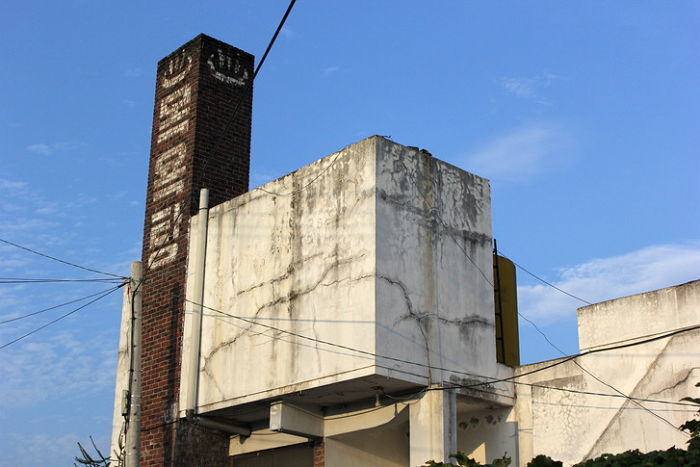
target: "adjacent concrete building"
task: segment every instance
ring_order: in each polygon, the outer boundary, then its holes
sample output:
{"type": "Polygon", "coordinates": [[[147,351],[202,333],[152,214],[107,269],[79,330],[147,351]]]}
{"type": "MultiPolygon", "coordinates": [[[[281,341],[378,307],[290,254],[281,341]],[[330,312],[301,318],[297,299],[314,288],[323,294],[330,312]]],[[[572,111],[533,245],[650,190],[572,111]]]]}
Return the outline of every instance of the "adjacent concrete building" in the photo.
{"type": "MultiPolygon", "coordinates": [[[[493,261],[489,181],[436,159],[425,150],[404,146],[378,136],[370,137],[252,191],[247,192],[251,56],[210,38],[200,36],[160,62],[144,249],[141,455],[141,465],[326,466],[419,466],[429,459],[446,460],[459,449],[484,462],[508,454],[520,466],[542,452],[572,463],[608,450],[647,449],[683,444],[684,436],[623,397],[603,397],[588,393],[616,394],[597,378],[634,397],[675,401],[690,393],[697,376],[698,329],[624,349],[595,353],[532,373],[555,362],[518,367],[514,277],[505,259],[493,261]],[[234,99],[246,103],[234,124],[245,136],[223,140],[233,157],[223,157],[214,130],[224,128],[234,99]],[[230,100],[216,105],[216,95],[230,100]]],[[[699,324],[700,281],[580,309],[581,350],[600,349],[699,324]]],[[[122,395],[129,386],[132,317],[131,294],[127,290],[123,309],[112,450],[120,453],[126,418],[122,395]]],[[[688,415],[685,407],[643,403],[677,426],[688,415]]]]}
{"type": "MultiPolygon", "coordinates": [[[[688,437],[676,428],[693,416],[698,409],[649,401],[637,401],[622,397],[617,391],[633,398],[678,402],[681,398],[698,393],[694,386],[700,380],[700,280],[685,284],[583,307],[578,310],[579,344],[582,353],[593,352],[543,371],[518,378],[519,382],[535,385],[516,385],[516,416],[519,426],[520,459],[530,459],[537,454],[547,454],[568,463],[574,463],[606,453],[616,453],[631,449],[646,451],[685,446],[688,437]],[[611,394],[618,397],[605,397],[591,393],[611,394]],[[677,332],[666,338],[658,337],[677,332]],[[599,350],[620,347],[613,350],[599,350]],[[544,386],[565,390],[550,389],[544,386]]],[[[549,361],[520,367],[515,371],[518,376],[558,362],[549,361]]]]}

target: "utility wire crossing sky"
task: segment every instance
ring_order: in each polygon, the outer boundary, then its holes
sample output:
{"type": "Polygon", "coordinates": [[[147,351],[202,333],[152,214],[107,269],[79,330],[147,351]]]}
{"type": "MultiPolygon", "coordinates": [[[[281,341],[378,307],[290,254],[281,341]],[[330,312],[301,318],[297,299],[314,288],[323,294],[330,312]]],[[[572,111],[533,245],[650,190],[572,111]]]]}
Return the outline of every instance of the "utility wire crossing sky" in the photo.
{"type": "Polygon", "coordinates": [[[0,442],[1,466],[30,466],[47,457],[68,466],[92,434],[100,448],[108,446],[121,301],[118,293],[101,296],[127,279],[130,262],[140,258],[156,62],[199,33],[207,34],[261,57],[268,50],[264,71],[255,80],[250,187],[259,186],[372,134],[390,135],[398,143],[426,148],[436,157],[491,180],[494,236],[523,273],[518,277],[523,361],[539,361],[577,352],[576,309],[582,302],[596,302],[696,280],[700,269],[700,221],[693,215],[700,201],[698,145],[700,67],[694,58],[700,35],[700,7],[693,1],[661,1],[493,3],[483,2],[327,2],[311,0],[298,1],[280,29],[280,17],[290,2],[212,1],[205,6],[159,1],[129,5],[71,0],[33,4],[9,0],[0,19],[0,28],[14,46],[3,49],[0,76],[4,99],[0,118],[0,266],[0,346],[35,331],[3,350],[0,425],[6,435],[0,442]],[[79,313],[65,314],[97,298],[79,313]]]}

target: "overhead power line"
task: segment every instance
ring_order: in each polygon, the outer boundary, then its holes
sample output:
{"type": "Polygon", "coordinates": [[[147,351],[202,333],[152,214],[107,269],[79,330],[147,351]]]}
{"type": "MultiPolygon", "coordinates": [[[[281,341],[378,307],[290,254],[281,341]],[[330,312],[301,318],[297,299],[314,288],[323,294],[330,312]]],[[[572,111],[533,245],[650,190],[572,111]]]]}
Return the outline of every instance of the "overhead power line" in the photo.
{"type": "MultiPolygon", "coordinates": [[[[222,132],[218,136],[213,146],[212,154],[215,155],[219,152],[223,135],[227,134],[233,122],[244,99],[243,96],[252,89],[252,84],[255,80],[263,65],[290,13],[297,0],[291,0],[291,1],[276,30],[268,44],[262,58],[254,70],[253,76],[245,90],[240,94],[236,106],[230,116],[227,120],[222,132]]],[[[208,157],[204,163],[201,172],[204,175],[206,171],[206,165],[208,162],[208,157]]]]}
{"type": "MultiPolygon", "coordinates": [[[[429,391],[459,389],[463,387],[458,385],[449,385],[451,386],[430,387],[426,387],[410,394],[402,393],[400,397],[386,393],[382,388],[377,388],[381,393],[382,396],[395,402],[383,404],[367,410],[356,413],[335,417],[323,417],[327,419],[347,418],[356,416],[382,409],[395,403],[405,403],[407,406],[410,401],[415,401],[419,395],[429,391]]],[[[526,383],[518,381],[509,381],[513,384],[554,390],[563,392],[603,397],[620,398],[627,398],[627,396],[620,395],[577,390],[532,383],[526,383]]],[[[655,399],[631,398],[637,401],[662,404],[683,407],[689,407],[689,409],[655,409],[667,412],[696,412],[696,405],[687,403],[655,399]]],[[[561,406],[574,406],[578,407],[623,410],[629,410],[633,408],[629,407],[606,407],[584,406],[559,402],[550,404],[561,406]]],[[[304,345],[299,343],[286,340],[278,336],[264,334],[264,332],[255,332],[255,335],[263,335],[272,339],[278,340],[296,345],[304,345]]],[[[471,387],[470,390],[500,396],[504,394],[492,390],[471,387]]],[[[223,322],[236,326],[228,321],[223,322]]],[[[455,372],[459,372],[456,370],[449,370],[455,372]]],[[[483,378],[489,378],[484,375],[483,378]]],[[[240,329],[245,329],[237,326],[240,329]]]]}
{"type": "MultiPolygon", "coordinates": [[[[682,333],[700,329],[700,325],[679,329],[644,340],[621,345],[597,349],[571,356],[546,366],[522,374],[500,379],[449,368],[444,368],[432,366],[426,364],[379,354],[307,336],[296,332],[257,322],[257,318],[238,316],[204,305],[185,299],[189,303],[228,317],[305,340],[365,355],[427,368],[429,367],[434,370],[440,370],[482,379],[486,381],[464,385],[454,386],[454,388],[471,389],[486,385],[504,382],[552,389],[567,392],[609,397],[628,398],[645,402],[654,402],[685,406],[691,406],[687,404],[651,399],[632,398],[625,395],[599,393],[574,390],[518,381],[516,379],[540,372],[574,359],[589,354],[610,351],[642,344],[670,337],[682,333]]],[[[274,338],[279,339],[278,337],[268,336],[274,338]]]]}
{"type": "MultiPolygon", "coordinates": [[[[291,0],[279,24],[267,46],[262,58],[254,70],[253,76],[248,85],[241,93],[234,109],[217,138],[214,140],[212,154],[214,157],[219,152],[222,140],[222,136],[228,133],[233,122],[244,99],[244,95],[252,89],[252,84],[260,71],[275,42],[295,4],[297,0],[291,0]]],[[[205,178],[209,158],[205,158],[200,172],[200,181],[205,178]]],[[[179,223],[184,211],[180,210],[173,222],[173,224],[179,223]]],[[[145,266],[144,277],[150,271],[152,264],[148,263],[145,266]]],[[[160,246],[157,251],[164,247],[160,246]]]]}
{"type": "Polygon", "coordinates": [[[599,348],[586,351],[563,358],[552,363],[512,377],[501,379],[497,381],[507,381],[513,378],[520,378],[546,370],[560,365],[581,357],[592,354],[611,351],[641,345],[655,341],[668,338],[683,333],[700,329],[700,325],[695,325],[678,329],[646,339],[613,346],[599,348]]]}
{"type": "MultiPolygon", "coordinates": [[[[685,432],[665,418],[643,405],[638,401],[621,391],[616,387],[601,378],[590,371],[573,358],[572,362],[584,372],[600,383],[606,386],[647,412],[673,428],[685,433],[685,432]]],[[[510,258],[508,259],[521,269],[549,286],[566,295],[575,299],[582,301],[590,305],[593,304],[559,288],[548,282],[521,266],[510,258]]],[[[559,352],[564,356],[567,354],[553,342],[533,321],[518,312],[518,315],[534,327],[537,332],[543,337],[550,346],[559,352]]],[[[495,254],[500,253],[494,243],[494,250],[495,254]]]]}
{"type": "MultiPolygon", "coordinates": [[[[641,400],[637,398],[631,397],[593,373],[586,368],[574,358],[573,363],[583,371],[597,381],[611,389],[617,393],[619,397],[625,398],[636,405],[675,429],[682,430],[668,420],[649,408],[641,404],[641,400]]],[[[566,353],[560,348],[532,321],[518,312],[519,317],[520,316],[534,327],[537,332],[546,340],[548,344],[563,355],[566,356],[566,353]]]]}
{"type": "Polygon", "coordinates": [[[71,315],[109,295],[123,286],[124,284],[120,285],[112,288],[85,304],[37,328],[15,339],[0,346],[0,350],[1,350],[49,326],[71,315]]]}
{"type": "Polygon", "coordinates": [[[64,283],[87,282],[117,282],[121,283],[123,279],[111,278],[80,279],[61,279],[39,278],[0,278],[0,284],[18,284],[41,283],[64,283]]]}
{"type": "Polygon", "coordinates": [[[517,267],[534,278],[548,286],[572,298],[588,305],[593,305],[593,303],[566,291],[558,287],[532,272],[516,262],[510,257],[506,254],[501,251],[498,251],[501,253],[517,267]]]}
{"type": "Polygon", "coordinates": [[[88,299],[104,293],[109,292],[113,290],[113,288],[105,290],[73,300],[57,305],[37,311],[17,317],[1,321],[0,320],[0,325],[20,320],[43,313],[52,310],[88,299]]]}
{"type": "Polygon", "coordinates": [[[0,238],[0,242],[7,244],[14,247],[18,248],[45,258],[55,261],[77,268],[87,271],[117,278],[121,279],[125,279],[125,277],[114,274],[90,268],[83,266],[64,260],[55,257],[38,251],[15,243],[4,239],[0,238]]]}
{"type": "Polygon", "coordinates": [[[284,25],[296,2],[296,0],[291,0],[286,11],[283,16],[264,53],[258,65],[255,70],[253,77],[253,81],[256,78],[258,73],[265,61],[276,40],[284,25]]]}

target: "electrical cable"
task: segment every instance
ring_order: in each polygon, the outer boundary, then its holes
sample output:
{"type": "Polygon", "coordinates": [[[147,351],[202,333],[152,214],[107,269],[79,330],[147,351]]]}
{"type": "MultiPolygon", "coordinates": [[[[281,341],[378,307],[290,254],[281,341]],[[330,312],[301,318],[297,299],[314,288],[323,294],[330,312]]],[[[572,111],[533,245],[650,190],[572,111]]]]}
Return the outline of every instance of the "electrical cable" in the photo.
{"type": "MultiPolygon", "coordinates": [[[[243,91],[231,115],[227,120],[222,131],[213,144],[212,154],[215,155],[219,152],[222,139],[221,136],[227,134],[233,122],[244,99],[243,93],[247,93],[252,89],[252,85],[274,44],[288,17],[291,12],[296,0],[291,0],[276,30],[268,44],[261,60],[256,67],[254,71],[253,76],[246,87],[243,91]]],[[[199,183],[205,178],[206,170],[208,165],[209,157],[206,157],[199,172],[201,174],[199,178],[199,183]]],[[[183,210],[180,210],[173,222],[173,225],[178,225],[183,214],[183,210]]],[[[144,278],[150,270],[153,262],[145,264],[144,278]]],[[[154,262],[158,253],[165,245],[161,245],[151,256],[154,262]]]]}
{"type": "Polygon", "coordinates": [[[286,11],[285,12],[282,19],[279,24],[265,51],[261,60],[256,68],[253,77],[253,81],[256,77],[266,59],[276,40],[297,0],[291,0],[286,11]]]}
{"type": "MultiPolygon", "coordinates": [[[[291,12],[296,0],[291,0],[286,11],[266,49],[262,58],[254,71],[253,76],[248,85],[242,92],[245,93],[252,89],[252,84],[262,67],[288,17],[291,12]]],[[[233,122],[244,99],[243,95],[241,95],[231,115],[227,121],[221,134],[226,134],[228,133],[230,127],[233,122]]],[[[212,152],[214,155],[219,151],[222,138],[220,135],[214,143],[212,152]]],[[[204,178],[209,158],[205,158],[202,168],[200,172],[202,174],[200,180],[204,178]]],[[[184,210],[180,210],[173,223],[176,225],[179,223],[184,210]]],[[[152,261],[145,265],[144,278],[152,267],[152,261]]],[[[128,408],[125,417],[125,430],[128,425],[128,419],[128,408]]],[[[133,361],[130,361],[130,372],[133,372],[133,361]]],[[[154,428],[149,427],[147,428],[141,428],[141,431],[147,431],[154,428]]],[[[152,255],[153,261],[161,247],[156,250],[156,254],[152,255]]],[[[131,377],[128,385],[131,386],[131,377]]]]}
{"type": "Polygon", "coordinates": [[[510,257],[501,251],[504,257],[511,261],[514,265],[534,278],[538,280],[548,286],[570,297],[588,305],[593,305],[593,303],[589,301],[572,294],[556,286],[537,275],[527,269],[516,262],[510,257]]]}
{"type": "Polygon", "coordinates": [[[303,186],[295,190],[285,193],[281,193],[266,189],[262,186],[256,188],[256,189],[275,196],[284,197],[292,196],[305,190],[331,169],[339,158],[341,153],[337,153],[334,159],[323,169],[319,173],[303,186]]]}
{"type": "MultiPolygon", "coordinates": [[[[579,357],[586,355],[639,345],[673,336],[682,333],[700,329],[700,325],[679,329],[644,340],[621,345],[597,349],[574,355],[551,364],[525,373],[501,379],[470,373],[448,368],[432,367],[434,369],[484,379],[488,381],[464,385],[456,385],[455,388],[468,389],[476,388],[484,385],[504,382],[551,389],[567,392],[609,397],[621,397],[638,400],[645,402],[654,402],[685,406],[690,404],[679,403],[652,399],[632,398],[625,395],[608,394],[574,390],[518,381],[516,379],[543,371],[579,357]]],[[[255,322],[255,318],[242,317],[224,312],[220,310],[185,299],[185,301],[223,315],[269,329],[314,342],[370,356],[427,368],[425,364],[374,353],[339,344],[334,343],[311,337],[262,323],[255,322]]]]}
{"type": "Polygon", "coordinates": [[[60,259],[38,251],[9,241],[4,239],[0,238],[0,242],[7,244],[20,249],[24,250],[51,260],[55,261],[77,268],[87,271],[117,278],[122,279],[126,279],[125,277],[110,273],[86,267],[64,260],[60,259]]]}
{"type": "MultiPolygon", "coordinates": [[[[633,403],[673,428],[687,434],[685,432],[665,418],[646,407],[639,402],[621,391],[611,384],[605,381],[587,369],[574,358],[573,363],[577,366],[584,372],[600,383],[606,386],[633,403]]],[[[537,332],[543,337],[550,346],[566,357],[567,354],[552,341],[533,321],[523,315],[522,313],[518,312],[518,315],[534,327],[537,332]]],[[[514,264],[527,272],[533,276],[541,280],[557,290],[571,297],[592,305],[593,304],[577,297],[547,282],[518,265],[516,262],[508,258],[514,264]]],[[[498,255],[499,251],[495,248],[495,254],[498,255]]]]}
{"type": "MultiPolygon", "coordinates": [[[[128,377],[126,397],[126,409],[123,414],[122,429],[125,439],[128,432],[130,424],[131,408],[131,401],[133,389],[135,359],[134,358],[135,339],[134,338],[136,317],[135,304],[135,298],[140,288],[144,285],[143,278],[137,282],[131,277],[124,285],[128,284],[132,285],[136,282],[135,286],[130,293],[131,314],[130,317],[130,330],[127,344],[129,351],[129,360],[128,377]]],[[[126,458],[126,451],[127,447],[126,442],[121,446],[120,455],[121,458],[126,458]]]]}
{"type": "Polygon", "coordinates": [[[493,382],[507,381],[514,378],[519,378],[540,372],[557,366],[580,357],[596,353],[604,352],[626,348],[644,344],[658,340],[663,339],[694,330],[700,329],[700,325],[695,325],[677,329],[673,331],[655,336],[650,338],[618,345],[594,349],[568,356],[568,357],[557,360],[551,364],[522,373],[509,378],[503,378],[493,382]]]}
{"type": "Polygon", "coordinates": [[[121,283],[122,279],[112,278],[79,279],[60,279],[38,278],[0,278],[0,284],[16,284],[39,283],[75,283],[86,282],[84,283],[93,282],[104,282],[121,283]]]}
{"type": "MultiPolygon", "coordinates": [[[[207,309],[241,321],[291,335],[298,338],[354,352],[361,354],[393,361],[429,368],[426,364],[401,359],[394,357],[386,356],[363,350],[314,338],[266,324],[257,322],[251,319],[239,316],[229,314],[202,304],[198,304],[188,299],[184,299],[184,301],[207,309]]],[[[448,371],[474,377],[482,377],[482,376],[450,369],[437,367],[430,367],[437,370],[448,371]]]]}
{"type": "MultiPolygon", "coordinates": [[[[421,196],[429,207],[430,211],[443,227],[454,242],[462,251],[466,257],[478,271],[487,283],[493,287],[493,284],[486,275],[456,239],[452,235],[437,211],[433,207],[421,190],[416,185],[416,190],[421,196]]],[[[592,373],[575,360],[576,356],[565,361],[573,360],[575,365],[599,382],[612,389],[620,395],[636,404],[640,407],[675,429],[687,434],[682,430],[663,417],[644,406],[640,403],[603,380],[592,373]]],[[[576,296],[550,283],[528,270],[511,259],[504,255],[508,259],[519,268],[547,285],[564,294],[570,297],[590,305],[594,304],[576,296]]],[[[553,343],[539,328],[535,323],[520,313],[517,313],[524,319],[532,325],[545,339],[549,344],[564,355],[567,355],[553,343]]],[[[471,388],[476,385],[470,385],[471,388]]]]}
{"type": "Polygon", "coordinates": [[[110,289],[96,298],[85,304],[45,324],[15,339],[0,346],[0,350],[1,350],[43,329],[73,314],[105,297],[109,295],[123,286],[124,284],[117,286],[110,289]]]}
{"type": "MultiPolygon", "coordinates": [[[[628,399],[624,395],[594,392],[563,388],[533,383],[526,383],[518,381],[513,381],[514,384],[576,394],[612,398],[621,398],[628,399]]],[[[697,412],[697,405],[688,403],[670,401],[657,399],[639,398],[632,397],[631,399],[638,401],[652,403],[684,407],[689,407],[692,409],[654,409],[657,410],[688,412],[697,412]]],[[[461,385],[455,385],[444,388],[425,388],[423,392],[448,389],[459,389],[465,387],[461,385]]],[[[602,408],[620,410],[642,410],[642,409],[631,407],[594,407],[597,408],[602,408]]],[[[577,405],[558,402],[556,403],[547,403],[547,405],[570,406],[575,406],[577,405]]],[[[499,396],[500,394],[496,392],[483,389],[478,389],[478,391],[499,396]]]]}
{"type": "Polygon", "coordinates": [[[102,291],[89,295],[57,305],[34,312],[17,317],[1,321],[0,320],[0,325],[16,321],[23,319],[43,313],[51,310],[65,306],[88,299],[101,294],[108,292],[112,290],[112,288],[102,291]]]}
{"type": "MultiPolygon", "coordinates": [[[[680,406],[685,406],[695,408],[694,404],[690,404],[654,399],[649,399],[635,398],[624,395],[609,394],[584,391],[556,387],[533,383],[525,383],[520,381],[510,380],[511,383],[572,393],[604,397],[621,398],[646,402],[680,406]]],[[[370,353],[361,350],[324,341],[295,333],[271,326],[260,324],[244,318],[229,314],[205,305],[201,305],[202,307],[226,316],[231,317],[245,321],[255,325],[260,325],[270,329],[317,342],[361,353],[370,353]]],[[[432,390],[444,390],[466,388],[486,393],[497,395],[503,395],[496,392],[474,387],[475,385],[455,385],[453,386],[434,388],[424,388],[410,396],[401,399],[404,404],[409,405],[405,401],[414,398],[422,393],[432,390]]],[[[385,404],[377,407],[352,414],[328,417],[329,420],[352,417],[361,415],[378,410],[394,404],[385,404]]],[[[143,430],[148,431],[160,427],[166,426],[175,422],[166,422],[143,430]]],[[[668,334],[670,336],[693,329],[694,328],[680,329],[668,334]]],[[[264,334],[268,338],[281,339],[281,338],[264,334]]],[[[569,406],[574,404],[564,404],[558,403],[555,405],[569,406]]],[[[631,409],[630,407],[622,407],[618,410],[624,410],[631,409]]],[[[396,398],[384,393],[388,398],[396,400],[396,398]]],[[[200,305],[190,300],[184,300],[192,304],[200,305]]],[[[478,385],[489,384],[496,381],[489,381],[478,385]]],[[[656,340],[665,336],[657,336],[651,340],[656,340]]],[[[383,358],[388,358],[378,354],[373,354],[378,357],[383,358]]],[[[406,363],[417,364],[416,362],[405,361],[406,363]]],[[[599,352],[607,349],[598,349],[599,352]]],[[[624,346],[629,346],[633,344],[628,344],[624,346]]],[[[293,344],[297,343],[286,341],[293,344]]],[[[454,370],[447,371],[458,372],[454,370]]]]}
{"type": "MultiPolygon", "coordinates": [[[[268,44],[261,60],[255,68],[252,78],[243,92],[248,92],[252,89],[252,85],[261,69],[278,36],[286,21],[296,1],[297,0],[291,0],[276,30],[268,44]]],[[[236,106],[227,121],[222,132],[221,133],[213,146],[212,154],[216,155],[216,154],[220,149],[220,144],[222,140],[221,135],[227,134],[233,122],[244,99],[241,94],[236,106]]],[[[201,171],[199,172],[202,174],[201,178],[204,178],[209,158],[206,158],[201,171]]]]}
{"type": "MultiPolygon", "coordinates": [[[[622,397],[624,397],[652,415],[658,418],[670,426],[686,434],[683,430],[673,424],[669,421],[643,405],[637,400],[626,394],[594,374],[583,366],[577,360],[573,360],[573,363],[586,373],[597,381],[615,391],[622,397]]],[[[548,337],[535,323],[518,312],[519,315],[534,327],[539,334],[555,349],[565,356],[567,356],[565,352],[551,341],[548,337]]]]}
{"type": "MultiPolygon", "coordinates": [[[[640,398],[623,395],[580,390],[558,387],[535,383],[530,383],[514,380],[504,381],[519,385],[576,394],[600,397],[616,398],[631,399],[636,401],[685,407],[692,407],[697,408],[695,404],[658,399],[640,398]]],[[[472,385],[454,385],[449,388],[476,390],[496,395],[503,395],[496,392],[480,389],[472,385]]],[[[426,388],[425,391],[439,390],[442,388],[426,388]]],[[[501,380],[492,382],[502,382],[501,380]]]]}
{"type": "MultiPolygon", "coordinates": [[[[428,208],[431,214],[440,224],[449,237],[452,239],[455,244],[462,252],[467,259],[476,269],[488,285],[494,287],[493,282],[489,279],[487,275],[476,263],[471,256],[450,231],[450,228],[442,218],[437,210],[428,199],[426,195],[421,191],[417,184],[415,184],[416,192],[422,197],[428,208]]],[[[426,151],[418,151],[422,153],[426,151]]]]}
{"type": "MultiPolygon", "coordinates": [[[[230,116],[227,120],[222,132],[221,132],[213,145],[212,155],[215,155],[219,152],[222,139],[222,135],[227,134],[233,122],[244,99],[244,93],[246,94],[252,90],[252,85],[261,69],[278,36],[286,21],[296,1],[297,0],[291,0],[276,30],[268,44],[261,60],[255,68],[252,78],[242,92],[234,109],[230,116]]],[[[205,176],[209,158],[205,158],[201,171],[200,182],[205,176]]]]}
{"type": "MultiPolygon", "coordinates": [[[[129,361],[127,393],[128,397],[125,417],[125,422],[128,428],[131,405],[132,386],[134,377],[134,352],[135,342],[134,337],[136,316],[135,313],[135,299],[136,295],[143,284],[142,280],[137,283],[135,288],[131,292],[131,298],[130,300],[131,304],[130,329],[128,346],[129,350],[129,361]]],[[[130,279],[129,283],[133,283],[133,279],[130,279]]]]}

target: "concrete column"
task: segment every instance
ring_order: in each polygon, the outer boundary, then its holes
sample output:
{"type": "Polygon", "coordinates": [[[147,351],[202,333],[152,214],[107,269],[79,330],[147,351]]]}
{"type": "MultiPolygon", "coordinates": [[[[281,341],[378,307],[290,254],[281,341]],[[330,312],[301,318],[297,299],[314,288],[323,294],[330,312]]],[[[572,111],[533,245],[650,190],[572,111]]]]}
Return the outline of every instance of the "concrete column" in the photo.
{"type": "Polygon", "coordinates": [[[410,467],[423,466],[429,460],[450,462],[449,456],[457,452],[456,394],[454,390],[441,389],[441,386],[431,386],[432,390],[428,390],[420,400],[410,406],[409,417],[410,467]]]}

